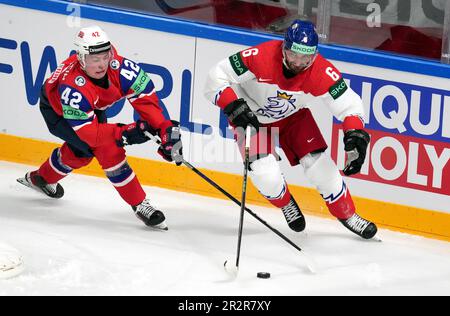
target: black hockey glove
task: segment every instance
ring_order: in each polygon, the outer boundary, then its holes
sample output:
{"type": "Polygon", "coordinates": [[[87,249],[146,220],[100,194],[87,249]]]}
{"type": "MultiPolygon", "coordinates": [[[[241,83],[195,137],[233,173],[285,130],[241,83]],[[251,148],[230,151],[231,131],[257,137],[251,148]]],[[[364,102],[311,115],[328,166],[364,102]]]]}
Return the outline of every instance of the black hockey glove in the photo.
{"type": "Polygon", "coordinates": [[[174,161],[177,166],[181,165],[183,160],[182,144],[179,123],[176,121],[172,121],[173,126],[167,127],[165,131],[159,131],[160,136],[161,140],[161,144],[157,152],[166,160],[170,162],[174,161]]]}
{"type": "Polygon", "coordinates": [[[154,135],[157,133],[151,128],[147,122],[142,120],[138,120],[137,122],[130,124],[126,125],[118,123],[117,126],[121,128],[119,131],[120,135],[116,136],[116,142],[119,147],[123,147],[127,145],[141,144],[146,142],[150,139],[145,135],[145,132],[149,132],[154,135]]]}
{"type": "Polygon", "coordinates": [[[346,166],[343,171],[346,176],[354,175],[360,172],[365,160],[367,148],[370,141],[370,135],[363,130],[350,130],[345,133],[344,139],[345,149],[348,156],[346,166]]]}
{"type": "Polygon", "coordinates": [[[248,125],[252,125],[256,130],[259,130],[260,124],[256,116],[249,107],[244,99],[239,99],[232,102],[225,107],[224,112],[228,118],[231,123],[237,127],[242,127],[240,128],[246,129],[248,125]]]}

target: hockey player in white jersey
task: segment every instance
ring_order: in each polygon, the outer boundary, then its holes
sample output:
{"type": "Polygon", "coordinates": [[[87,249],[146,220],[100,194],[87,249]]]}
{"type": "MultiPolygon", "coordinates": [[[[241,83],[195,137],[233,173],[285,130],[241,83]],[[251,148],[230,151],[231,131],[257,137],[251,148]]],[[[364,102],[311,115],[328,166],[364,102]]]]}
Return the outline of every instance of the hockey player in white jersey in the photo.
{"type": "Polygon", "coordinates": [[[362,100],[345,82],[340,72],[328,61],[318,53],[318,37],[313,23],[297,20],[287,29],[284,41],[270,41],[245,50],[221,61],[210,71],[205,90],[205,97],[222,109],[235,129],[239,144],[239,131],[251,125],[259,131],[252,137],[250,175],[252,181],[262,195],[275,206],[281,209],[290,228],[298,232],[305,230],[305,219],[294,198],[290,193],[278,163],[279,159],[274,149],[274,138],[278,136],[278,142],[292,166],[301,165],[307,177],[316,187],[324,199],[329,210],[345,227],[365,239],[372,239],[377,231],[376,225],[358,215],[349,191],[336,165],[325,152],[327,145],[307,105],[316,97],[322,100],[336,118],[343,122],[345,149],[349,155],[344,173],[348,176],[358,173],[363,165],[370,136],[364,129],[364,112],[362,100]]]}

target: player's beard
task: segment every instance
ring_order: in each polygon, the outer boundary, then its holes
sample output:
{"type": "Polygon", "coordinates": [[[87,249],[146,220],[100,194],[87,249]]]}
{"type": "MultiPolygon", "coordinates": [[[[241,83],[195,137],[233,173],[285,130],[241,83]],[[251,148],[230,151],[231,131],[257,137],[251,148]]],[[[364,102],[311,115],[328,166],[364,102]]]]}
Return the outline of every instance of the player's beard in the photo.
{"type": "Polygon", "coordinates": [[[307,66],[307,65],[300,66],[296,66],[291,63],[285,62],[285,65],[289,71],[295,74],[298,74],[306,70],[307,66]]]}
{"type": "Polygon", "coordinates": [[[283,64],[284,66],[291,74],[296,75],[305,71],[310,67],[311,67],[315,60],[317,56],[317,55],[313,57],[309,63],[299,66],[297,66],[293,63],[288,61],[283,49],[283,64]]]}
{"type": "Polygon", "coordinates": [[[304,71],[305,68],[293,67],[283,58],[283,66],[285,75],[287,78],[291,78],[295,76],[304,71]]]}

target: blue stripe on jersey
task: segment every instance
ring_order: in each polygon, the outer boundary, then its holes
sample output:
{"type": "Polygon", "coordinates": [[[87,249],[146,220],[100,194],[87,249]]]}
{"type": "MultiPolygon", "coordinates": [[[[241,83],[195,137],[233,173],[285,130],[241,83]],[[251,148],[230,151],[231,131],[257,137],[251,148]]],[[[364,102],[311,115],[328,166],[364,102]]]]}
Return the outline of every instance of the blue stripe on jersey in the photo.
{"type": "Polygon", "coordinates": [[[66,120],[69,124],[72,127],[76,127],[86,123],[91,122],[93,121],[94,117],[93,117],[91,118],[90,118],[86,120],[76,120],[66,119],[66,120]]]}
{"type": "Polygon", "coordinates": [[[58,89],[59,94],[62,105],[70,106],[80,110],[87,113],[87,112],[92,111],[93,107],[88,100],[80,91],[73,87],[66,85],[60,85],[58,89]]]}
{"type": "Polygon", "coordinates": [[[60,149],[58,148],[53,151],[51,156],[50,158],[53,166],[61,172],[67,174],[68,174],[73,171],[72,170],[70,167],[66,166],[62,163],[60,153],[60,149]]]}

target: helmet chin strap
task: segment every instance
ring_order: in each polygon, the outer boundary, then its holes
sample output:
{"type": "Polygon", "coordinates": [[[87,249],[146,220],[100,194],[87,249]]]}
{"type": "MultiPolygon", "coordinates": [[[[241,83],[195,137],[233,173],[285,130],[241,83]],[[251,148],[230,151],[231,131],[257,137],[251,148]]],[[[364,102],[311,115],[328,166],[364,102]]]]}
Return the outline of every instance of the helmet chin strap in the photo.
{"type": "Polygon", "coordinates": [[[85,54],[83,54],[77,53],[77,57],[80,64],[81,65],[81,69],[84,71],[86,67],[85,54]]]}
{"type": "Polygon", "coordinates": [[[286,57],[284,48],[282,48],[282,52],[283,58],[282,60],[284,65],[287,69],[290,69],[286,61],[286,57]]]}
{"type": "Polygon", "coordinates": [[[305,71],[311,67],[314,63],[317,57],[317,54],[315,54],[315,55],[311,61],[310,61],[309,65],[305,67],[302,71],[305,71]]]}

